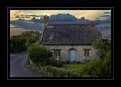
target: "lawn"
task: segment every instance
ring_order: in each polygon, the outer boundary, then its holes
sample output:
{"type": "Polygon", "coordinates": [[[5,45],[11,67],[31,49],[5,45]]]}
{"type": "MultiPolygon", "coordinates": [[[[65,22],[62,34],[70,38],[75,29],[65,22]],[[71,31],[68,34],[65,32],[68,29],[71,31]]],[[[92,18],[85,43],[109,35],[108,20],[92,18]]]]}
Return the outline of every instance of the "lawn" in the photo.
{"type": "Polygon", "coordinates": [[[83,66],[86,64],[82,63],[80,64],[64,64],[63,67],[65,69],[77,72],[82,72],[83,70],[83,66]]]}

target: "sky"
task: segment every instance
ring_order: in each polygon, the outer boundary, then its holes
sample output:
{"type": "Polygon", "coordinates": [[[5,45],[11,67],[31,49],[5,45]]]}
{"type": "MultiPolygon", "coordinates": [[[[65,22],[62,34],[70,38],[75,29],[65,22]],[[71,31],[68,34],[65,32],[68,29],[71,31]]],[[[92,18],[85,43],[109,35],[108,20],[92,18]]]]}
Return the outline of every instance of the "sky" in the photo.
{"type": "Polygon", "coordinates": [[[98,19],[103,20],[111,17],[111,10],[10,10],[10,20],[17,20],[18,18],[18,16],[23,15],[24,15],[24,19],[29,20],[33,17],[35,16],[39,16],[40,19],[40,16],[46,15],[50,16],[51,15],[55,15],[60,13],[64,14],[68,14],[68,13],[73,15],[78,18],[85,17],[87,19],[94,20],[98,19]],[[26,15],[35,15],[33,16],[29,16],[29,17],[26,15]]]}

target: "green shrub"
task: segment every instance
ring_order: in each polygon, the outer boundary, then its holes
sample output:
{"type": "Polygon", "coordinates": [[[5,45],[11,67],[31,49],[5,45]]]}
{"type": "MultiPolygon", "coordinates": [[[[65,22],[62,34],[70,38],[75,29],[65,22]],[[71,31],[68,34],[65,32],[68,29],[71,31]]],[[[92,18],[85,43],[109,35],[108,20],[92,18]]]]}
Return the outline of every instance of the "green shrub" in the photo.
{"type": "Polygon", "coordinates": [[[111,67],[111,56],[110,51],[106,53],[104,58],[102,59],[98,59],[94,61],[88,63],[83,66],[83,72],[87,72],[85,73],[89,74],[102,77],[111,77],[112,76],[111,67]]]}
{"type": "Polygon", "coordinates": [[[96,50],[97,48],[97,54],[102,60],[104,57],[105,53],[111,49],[111,40],[107,40],[105,41],[98,39],[93,43],[93,46],[96,50]]]}
{"type": "Polygon", "coordinates": [[[62,61],[62,64],[69,64],[70,62],[70,60],[65,60],[67,61],[62,61]]]}
{"type": "Polygon", "coordinates": [[[84,65],[86,66],[83,67],[83,71],[87,73],[88,74],[94,75],[102,77],[111,77],[112,76],[111,67],[111,40],[103,40],[105,41],[97,39],[93,45],[96,50],[97,48],[97,54],[99,58],[100,59],[98,59],[95,61],[90,62],[84,65]]]}
{"type": "Polygon", "coordinates": [[[62,67],[63,66],[61,62],[61,61],[55,59],[57,58],[54,57],[50,57],[52,58],[48,58],[45,62],[44,61],[45,65],[49,65],[58,67],[62,67]]]}
{"type": "Polygon", "coordinates": [[[19,52],[23,51],[27,49],[26,43],[26,39],[24,38],[20,35],[16,36],[12,36],[10,39],[10,52],[19,52]]]}
{"type": "Polygon", "coordinates": [[[100,76],[101,72],[101,67],[102,69],[101,64],[101,60],[94,60],[96,61],[92,61],[88,63],[83,66],[83,72],[85,72],[87,74],[98,76],[100,76]]]}
{"type": "Polygon", "coordinates": [[[81,73],[78,73],[67,70],[62,69],[55,67],[49,66],[46,68],[46,72],[50,73],[46,76],[51,77],[81,77],[82,76],[81,73]]]}
{"type": "Polygon", "coordinates": [[[105,77],[111,77],[112,74],[111,69],[111,50],[109,51],[104,55],[104,59],[101,61],[103,61],[102,65],[104,70],[103,71],[104,74],[102,75],[105,77]]]}
{"type": "Polygon", "coordinates": [[[81,77],[82,75],[82,73],[79,73],[67,70],[60,68],[52,66],[48,65],[50,66],[45,66],[37,65],[34,63],[30,64],[28,64],[28,68],[32,70],[41,74],[42,75],[44,76],[42,77],[81,77]]]}
{"type": "Polygon", "coordinates": [[[41,43],[37,42],[35,43],[30,45],[27,50],[28,51],[28,55],[32,62],[34,62],[38,64],[40,63],[42,66],[43,64],[47,58],[48,58],[52,57],[52,53],[45,47],[39,44],[41,43]]]}
{"type": "Polygon", "coordinates": [[[27,43],[27,45],[29,45],[36,42],[37,41],[39,41],[40,37],[40,32],[36,31],[25,31],[27,32],[23,32],[22,35],[25,39],[26,37],[27,43]]]}

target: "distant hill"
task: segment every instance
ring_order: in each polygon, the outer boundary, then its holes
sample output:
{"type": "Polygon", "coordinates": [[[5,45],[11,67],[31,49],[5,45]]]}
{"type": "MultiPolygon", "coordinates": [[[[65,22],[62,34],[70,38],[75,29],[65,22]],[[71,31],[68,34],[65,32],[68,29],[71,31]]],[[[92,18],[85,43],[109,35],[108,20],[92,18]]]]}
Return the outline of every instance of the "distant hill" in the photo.
{"type": "Polygon", "coordinates": [[[105,24],[111,24],[111,20],[95,20],[91,22],[96,25],[105,24]]]}
{"type": "MultiPolygon", "coordinates": [[[[59,14],[55,15],[50,15],[49,20],[49,22],[77,22],[78,20],[76,17],[70,14],[59,14]]],[[[43,18],[41,16],[40,21],[42,24],[43,22],[43,18]]]]}
{"type": "Polygon", "coordinates": [[[14,21],[10,21],[10,25],[11,24],[24,29],[27,30],[39,30],[43,29],[43,24],[42,23],[34,22],[23,20],[12,20],[14,21]]]}

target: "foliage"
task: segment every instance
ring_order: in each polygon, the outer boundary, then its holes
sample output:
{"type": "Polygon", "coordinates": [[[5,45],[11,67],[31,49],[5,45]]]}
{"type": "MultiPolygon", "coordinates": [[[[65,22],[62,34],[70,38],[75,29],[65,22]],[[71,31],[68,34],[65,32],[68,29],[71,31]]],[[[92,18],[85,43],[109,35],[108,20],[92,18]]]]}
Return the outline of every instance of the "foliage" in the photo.
{"type": "Polygon", "coordinates": [[[67,70],[58,68],[56,67],[49,66],[46,68],[46,72],[48,72],[47,76],[50,77],[81,77],[83,75],[81,73],[77,73],[72,71],[67,70]]]}
{"type": "Polygon", "coordinates": [[[24,38],[20,35],[16,36],[12,36],[10,39],[10,52],[20,52],[26,50],[27,46],[26,45],[26,39],[24,38]]]}
{"type": "Polygon", "coordinates": [[[98,59],[94,61],[90,62],[86,64],[85,65],[84,67],[83,65],[83,72],[86,72],[88,74],[94,75],[102,77],[111,77],[112,73],[111,72],[111,55],[109,50],[108,54],[107,52],[104,59],[98,59]]]}
{"type": "Polygon", "coordinates": [[[39,73],[41,70],[42,69],[35,64],[32,64],[28,63],[27,66],[28,69],[30,69],[35,72],[39,73]]]}
{"type": "Polygon", "coordinates": [[[66,61],[61,61],[62,64],[69,64],[70,62],[70,60],[64,60],[66,61]]]}
{"type": "Polygon", "coordinates": [[[100,59],[93,61],[92,61],[88,63],[83,66],[83,70],[81,70],[87,74],[98,76],[99,76],[104,72],[100,71],[104,68],[101,66],[102,61],[100,59]]]}
{"type": "Polygon", "coordinates": [[[31,64],[33,65],[28,65],[28,68],[31,69],[31,70],[41,74],[42,77],[81,77],[82,75],[82,73],[79,73],[67,70],[60,68],[52,66],[39,66],[35,64],[31,64]]]}
{"type": "Polygon", "coordinates": [[[28,47],[27,52],[28,50],[28,55],[32,62],[34,62],[38,64],[41,63],[39,64],[43,64],[46,59],[52,57],[52,53],[45,47],[42,45],[41,46],[39,42],[37,42],[32,44],[28,47]]]}
{"type": "Polygon", "coordinates": [[[111,77],[112,76],[111,67],[111,47],[110,49],[111,45],[111,41],[109,40],[104,42],[100,40],[97,40],[97,43],[96,41],[94,45],[97,50],[98,48],[98,54],[99,58],[97,60],[90,62],[84,65],[86,66],[83,66],[83,72],[86,72],[88,74],[94,75],[102,77],[111,77]]]}
{"type": "Polygon", "coordinates": [[[40,37],[40,33],[37,31],[25,31],[27,32],[23,32],[22,35],[25,39],[26,37],[27,43],[27,45],[29,45],[36,42],[37,41],[39,41],[40,37]]]}
{"type": "Polygon", "coordinates": [[[105,76],[111,77],[112,73],[111,70],[112,72],[111,67],[111,50],[109,50],[105,55],[103,61],[103,65],[102,63],[104,70],[104,75],[102,76],[107,77],[105,76]]]}
{"type": "Polygon", "coordinates": [[[103,58],[106,52],[110,50],[111,48],[111,40],[103,40],[97,39],[93,44],[94,48],[98,50],[97,53],[97,55],[101,58],[103,58]]]}
{"type": "Polygon", "coordinates": [[[62,67],[63,66],[61,62],[62,61],[57,60],[57,58],[53,57],[49,58],[44,62],[45,65],[49,65],[58,67],[62,67]]]}

